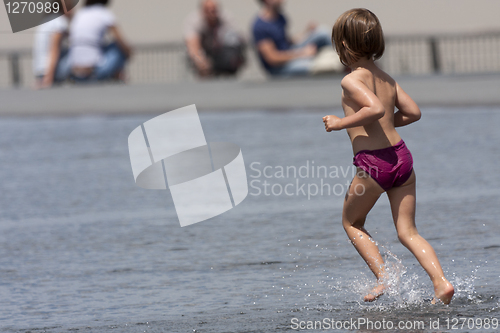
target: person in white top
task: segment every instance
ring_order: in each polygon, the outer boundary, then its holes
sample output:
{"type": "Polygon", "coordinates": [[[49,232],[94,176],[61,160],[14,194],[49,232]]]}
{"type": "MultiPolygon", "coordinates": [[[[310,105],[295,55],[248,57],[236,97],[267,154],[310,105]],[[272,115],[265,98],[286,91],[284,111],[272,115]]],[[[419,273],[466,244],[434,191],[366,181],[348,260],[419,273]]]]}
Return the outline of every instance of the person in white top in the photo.
{"type": "Polygon", "coordinates": [[[108,0],[87,0],[84,7],[76,13],[70,27],[70,59],[72,75],[76,82],[81,81],[107,80],[117,78],[122,72],[125,66],[127,60],[131,54],[131,48],[124,40],[121,33],[117,27],[115,17],[107,7],[108,0]],[[114,39],[113,43],[105,45],[105,37],[107,33],[110,33],[114,39]]]}
{"type": "Polygon", "coordinates": [[[47,88],[53,85],[53,83],[58,83],[62,82],[68,78],[70,71],[70,67],[67,47],[65,48],[63,42],[68,36],[69,21],[72,15],[72,11],[55,18],[37,27],[34,38],[33,57],[33,71],[36,81],[36,88],[47,88]]]}

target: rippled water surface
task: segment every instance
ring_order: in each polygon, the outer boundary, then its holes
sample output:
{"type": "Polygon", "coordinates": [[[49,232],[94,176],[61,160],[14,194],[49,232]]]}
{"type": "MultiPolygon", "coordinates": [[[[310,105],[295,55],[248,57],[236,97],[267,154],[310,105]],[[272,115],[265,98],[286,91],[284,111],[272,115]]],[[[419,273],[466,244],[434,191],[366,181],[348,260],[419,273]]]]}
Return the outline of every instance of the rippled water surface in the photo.
{"type": "MultiPolygon", "coordinates": [[[[346,132],[325,134],[321,118],[325,114],[300,110],[276,113],[256,111],[200,113],[207,140],[234,142],[242,148],[251,192],[242,204],[226,214],[192,226],[180,228],[169,192],[144,190],[135,186],[128,156],[127,139],[129,132],[154,115],[128,117],[0,118],[0,176],[2,192],[0,202],[0,332],[272,332],[293,331],[293,323],[344,321],[359,320],[410,324],[421,321],[426,325],[413,332],[451,332],[455,320],[464,332],[495,332],[499,329],[486,328],[484,319],[500,318],[499,260],[500,172],[500,109],[487,108],[467,109],[423,109],[423,120],[399,131],[413,154],[417,176],[417,225],[421,234],[434,246],[449,280],[456,286],[456,295],[450,306],[432,305],[432,284],[416,260],[397,240],[387,198],[383,195],[368,217],[366,226],[381,246],[389,265],[394,286],[375,303],[362,303],[363,294],[374,285],[374,278],[347,239],[340,223],[343,194],[351,177],[352,154],[346,132]],[[328,167],[328,176],[312,174],[313,168],[328,167]],[[288,168],[300,173],[279,174],[288,168]],[[439,329],[429,327],[439,318],[439,329]],[[279,192],[287,186],[289,195],[279,192]]],[[[377,327],[355,327],[350,331],[371,332],[377,327]]]]}

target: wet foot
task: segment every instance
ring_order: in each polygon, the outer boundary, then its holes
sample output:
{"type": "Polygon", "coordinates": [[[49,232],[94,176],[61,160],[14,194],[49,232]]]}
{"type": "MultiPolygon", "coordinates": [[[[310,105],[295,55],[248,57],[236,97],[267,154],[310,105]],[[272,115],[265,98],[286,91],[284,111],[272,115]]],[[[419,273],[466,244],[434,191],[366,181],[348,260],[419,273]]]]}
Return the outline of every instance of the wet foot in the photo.
{"type": "Polygon", "coordinates": [[[378,286],[373,289],[372,289],[370,293],[364,297],[364,301],[367,302],[372,302],[379,298],[384,292],[387,287],[388,286],[382,285],[384,284],[379,284],[378,286]]]}
{"type": "Polygon", "coordinates": [[[443,281],[442,283],[434,288],[435,292],[435,297],[432,302],[432,304],[436,304],[437,300],[439,300],[445,304],[449,304],[454,294],[454,289],[452,285],[447,281],[443,281]]]}

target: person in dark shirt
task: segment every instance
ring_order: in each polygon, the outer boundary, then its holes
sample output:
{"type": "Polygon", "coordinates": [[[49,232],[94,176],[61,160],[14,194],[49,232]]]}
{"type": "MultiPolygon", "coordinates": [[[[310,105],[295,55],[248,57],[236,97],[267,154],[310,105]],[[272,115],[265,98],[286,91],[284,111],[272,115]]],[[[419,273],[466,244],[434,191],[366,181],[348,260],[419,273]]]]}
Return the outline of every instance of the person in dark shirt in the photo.
{"type": "Polygon", "coordinates": [[[308,28],[308,35],[301,43],[294,43],[287,33],[287,20],[282,11],[282,7],[284,0],[258,0],[262,8],[254,22],[252,30],[254,42],[258,52],[261,63],[268,73],[274,76],[287,76],[310,75],[314,59],[320,49],[326,46],[332,46],[331,41],[328,31],[319,29],[312,25],[308,28]]]}
{"type": "Polygon", "coordinates": [[[216,76],[221,75],[235,75],[243,66],[245,62],[245,42],[243,38],[234,27],[229,14],[225,11],[221,10],[217,1],[213,0],[202,0],[200,3],[200,9],[193,13],[186,19],[184,37],[188,52],[188,55],[191,63],[200,77],[216,76]]]}

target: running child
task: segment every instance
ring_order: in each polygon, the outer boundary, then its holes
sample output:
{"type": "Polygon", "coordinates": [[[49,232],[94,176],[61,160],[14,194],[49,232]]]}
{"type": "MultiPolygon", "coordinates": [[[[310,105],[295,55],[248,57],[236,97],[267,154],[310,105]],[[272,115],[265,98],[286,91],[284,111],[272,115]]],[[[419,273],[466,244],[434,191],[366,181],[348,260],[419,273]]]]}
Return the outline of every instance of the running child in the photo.
{"type": "Polygon", "coordinates": [[[364,301],[373,301],[383,294],[388,285],[385,279],[385,264],[377,246],[364,226],[367,215],[382,193],[387,192],[398,237],[402,244],[411,251],[430,277],[434,286],[435,298],[446,304],[450,303],[454,293],[454,288],[446,278],[433,248],[417,231],[415,224],[416,180],[411,154],[395,128],[408,125],[420,119],[421,113],[417,105],[390,76],[376,66],[374,62],[383,55],[385,46],[383,32],[378,18],[368,9],[352,9],[341,15],[333,27],[332,38],[337,52],[343,64],[351,68],[351,72],[342,81],[342,101],[345,117],[341,118],[331,115],[322,118],[327,132],[346,129],[351,140],[357,172],[345,197],[342,218],[343,226],[350,240],[376,277],[378,284],[369,294],[364,297],[364,301]]]}

